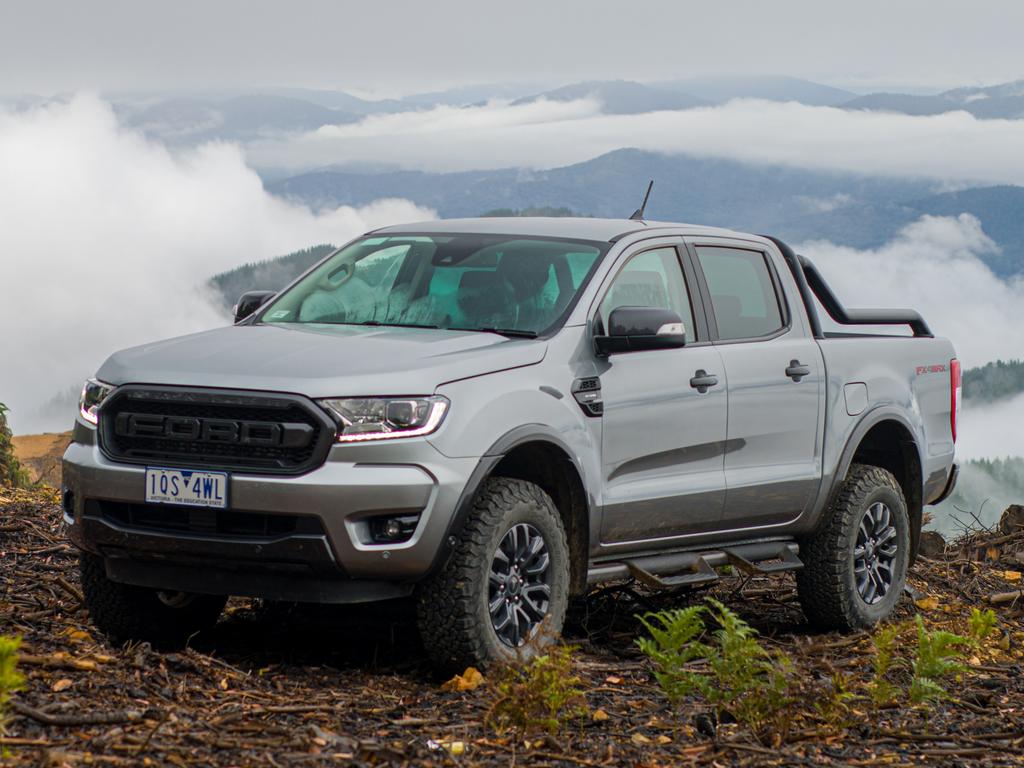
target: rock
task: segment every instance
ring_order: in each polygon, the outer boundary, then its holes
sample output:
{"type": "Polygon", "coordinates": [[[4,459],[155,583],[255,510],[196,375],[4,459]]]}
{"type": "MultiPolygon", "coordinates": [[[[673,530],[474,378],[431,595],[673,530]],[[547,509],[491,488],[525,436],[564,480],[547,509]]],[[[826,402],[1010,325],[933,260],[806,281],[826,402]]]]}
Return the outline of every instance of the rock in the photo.
{"type": "Polygon", "coordinates": [[[999,532],[1006,535],[1024,531],[1024,505],[1010,504],[1003,513],[999,522],[999,532]]]}
{"type": "Polygon", "coordinates": [[[920,536],[919,549],[918,551],[919,555],[932,559],[940,558],[945,552],[946,543],[942,535],[935,531],[923,531],[920,536]]]}

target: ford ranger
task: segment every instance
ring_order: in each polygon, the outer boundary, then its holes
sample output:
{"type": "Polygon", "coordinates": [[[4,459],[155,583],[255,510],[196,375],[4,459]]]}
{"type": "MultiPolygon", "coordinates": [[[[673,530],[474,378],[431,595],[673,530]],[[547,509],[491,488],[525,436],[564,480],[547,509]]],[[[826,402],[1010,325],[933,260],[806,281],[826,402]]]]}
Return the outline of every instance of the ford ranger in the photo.
{"type": "Polygon", "coordinates": [[[71,443],[64,457],[62,500],[67,533],[81,551],[81,585],[93,623],[112,639],[178,643],[215,623],[230,595],[285,601],[345,603],[414,597],[424,646],[439,668],[456,668],[510,658],[560,631],[569,599],[598,583],[632,578],[655,590],[711,583],[725,565],[750,574],[795,570],[802,610],[817,627],[845,630],[873,626],[893,611],[915,557],[924,507],[948,496],[958,476],[953,462],[961,372],[953,350],[914,310],[846,310],[813,264],[776,239],[711,228],[637,220],[523,218],[452,220],[377,229],[338,249],[280,292],[247,292],[238,303],[234,325],[117,352],[85,385],[71,443]]]}

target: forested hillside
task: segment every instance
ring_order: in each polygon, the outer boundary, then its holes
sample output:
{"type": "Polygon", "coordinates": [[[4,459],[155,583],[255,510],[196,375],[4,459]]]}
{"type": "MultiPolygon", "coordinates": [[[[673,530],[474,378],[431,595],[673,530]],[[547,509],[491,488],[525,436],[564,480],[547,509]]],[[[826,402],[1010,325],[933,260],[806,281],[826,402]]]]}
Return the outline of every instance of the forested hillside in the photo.
{"type": "Polygon", "coordinates": [[[980,402],[989,402],[1019,394],[1024,392],[1024,360],[1015,360],[1005,361],[1000,360],[981,367],[969,369],[963,373],[962,384],[962,395],[965,400],[980,402]]]}
{"type": "Polygon", "coordinates": [[[229,271],[215,275],[210,281],[222,300],[225,307],[230,308],[242,293],[251,290],[276,290],[282,288],[311,266],[333,250],[336,246],[323,244],[300,250],[274,259],[243,265],[229,271]]]}

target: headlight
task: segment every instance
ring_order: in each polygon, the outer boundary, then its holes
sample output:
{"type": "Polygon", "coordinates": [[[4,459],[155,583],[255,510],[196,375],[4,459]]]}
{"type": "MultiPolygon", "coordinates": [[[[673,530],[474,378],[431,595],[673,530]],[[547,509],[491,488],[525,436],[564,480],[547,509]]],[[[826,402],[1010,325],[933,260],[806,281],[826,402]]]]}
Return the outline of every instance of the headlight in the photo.
{"type": "Polygon", "coordinates": [[[318,401],[334,416],[339,426],[337,442],[351,442],[391,439],[424,435],[434,432],[440,425],[448,409],[449,401],[442,396],[429,397],[322,399],[318,401]]]}
{"type": "Polygon", "coordinates": [[[98,424],[98,408],[114,389],[114,387],[94,379],[89,379],[84,384],[80,398],[80,415],[85,421],[94,425],[98,424]]]}

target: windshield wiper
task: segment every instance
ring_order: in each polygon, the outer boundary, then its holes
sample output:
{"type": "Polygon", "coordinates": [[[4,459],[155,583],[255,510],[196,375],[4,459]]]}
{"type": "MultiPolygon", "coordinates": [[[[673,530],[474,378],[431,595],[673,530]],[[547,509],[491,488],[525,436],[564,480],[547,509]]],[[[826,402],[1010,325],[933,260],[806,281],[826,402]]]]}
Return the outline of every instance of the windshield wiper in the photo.
{"type": "Polygon", "coordinates": [[[423,328],[432,329],[439,329],[438,325],[391,322],[383,322],[375,320],[346,323],[339,323],[342,324],[357,325],[362,326],[385,327],[423,328]]]}
{"type": "Polygon", "coordinates": [[[493,333],[512,338],[523,338],[534,339],[538,337],[538,333],[532,330],[514,329],[507,329],[491,327],[471,328],[453,328],[449,330],[483,332],[493,333]]]}

